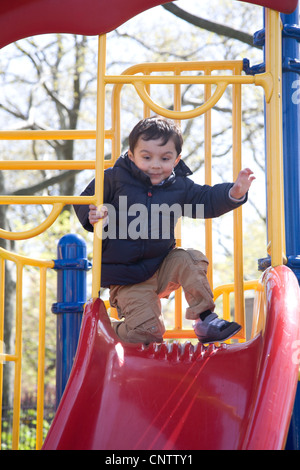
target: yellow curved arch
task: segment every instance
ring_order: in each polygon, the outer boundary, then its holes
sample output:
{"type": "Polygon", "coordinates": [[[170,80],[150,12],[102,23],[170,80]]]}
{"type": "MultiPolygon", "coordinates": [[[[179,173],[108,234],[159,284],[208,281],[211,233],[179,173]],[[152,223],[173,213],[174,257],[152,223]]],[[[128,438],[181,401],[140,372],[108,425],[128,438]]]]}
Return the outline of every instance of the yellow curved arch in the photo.
{"type": "Polygon", "coordinates": [[[41,267],[52,268],[54,267],[54,262],[53,260],[49,260],[35,259],[22,255],[17,254],[6,250],[1,247],[0,248],[0,258],[8,260],[20,265],[25,266],[41,267]]]}
{"type": "Polygon", "coordinates": [[[148,93],[145,88],[143,81],[134,81],[133,84],[138,94],[144,103],[148,105],[150,109],[158,114],[170,119],[189,119],[194,118],[203,114],[209,110],[217,103],[224,93],[226,89],[227,85],[226,81],[222,81],[218,82],[217,87],[213,95],[202,105],[194,109],[186,111],[178,111],[168,110],[162,107],[153,101],[148,93]]]}
{"type": "Polygon", "coordinates": [[[54,204],[51,212],[47,218],[38,226],[32,229],[26,231],[20,232],[15,232],[7,231],[3,229],[0,229],[0,237],[5,239],[12,240],[23,240],[35,237],[43,232],[52,225],[57,218],[61,212],[62,208],[64,207],[64,203],[57,203],[54,204]]]}

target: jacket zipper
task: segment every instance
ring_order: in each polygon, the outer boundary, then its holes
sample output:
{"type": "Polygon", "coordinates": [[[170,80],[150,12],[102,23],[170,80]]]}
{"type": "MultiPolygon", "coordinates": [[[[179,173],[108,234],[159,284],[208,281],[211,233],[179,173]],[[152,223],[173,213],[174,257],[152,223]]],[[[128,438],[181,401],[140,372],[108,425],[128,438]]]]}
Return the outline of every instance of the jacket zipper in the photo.
{"type": "MultiPolygon", "coordinates": [[[[151,199],[153,195],[153,190],[151,185],[148,189],[147,194],[147,201],[146,205],[148,214],[148,237],[151,236],[151,225],[150,227],[151,218],[150,213],[151,215],[151,199]]],[[[141,247],[141,257],[143,257],[145,252],[145,240],[142,240],[141,247]]]]}

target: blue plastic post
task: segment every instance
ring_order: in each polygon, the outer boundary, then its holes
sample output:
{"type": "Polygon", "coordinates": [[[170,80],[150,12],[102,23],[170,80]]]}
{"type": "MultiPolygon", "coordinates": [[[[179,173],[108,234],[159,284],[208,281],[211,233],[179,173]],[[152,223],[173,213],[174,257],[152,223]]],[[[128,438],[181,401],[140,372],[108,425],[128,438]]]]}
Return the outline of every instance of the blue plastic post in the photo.
{"type": "Polygon", "coordinates": [[[86,299],[86,273],[90,269],[91,265],[86,257],[87,250],[85,241],[80,237],[74,234],[67,234],[60,239],[57,249],[57,259],[53,268],[57,271],[57,302],[52,305],[52,312],[57,314],[57,335],[56,358],[56,406],[58,406],[71,371],[77,347],[81,324],[83,310],[86,299]]]}
{"type": "Polygon", "coordinates": [[[283,61],[282,87],[283,113],[283,149],[284,183],[285,217],[286,243],[286,252],[288,259],[288,265],[294,272],[300,284],[300,175],[300,71],[299,50],[300,30],[298,25],[299,19],[299,9],[298,6],[294,13],[287,15],[282,15],[283,31],[282,49],[283,61]]]}
{"type": "MultiPolygon", "coordinates": [[[[283,154],[284,176],[285,219],[286,241],[286,250],[288,261],[288,265],[294,272],[300,284],[300,136],[299,132],[300,128],[300,69],[299,52],[300,30],[298,25],[299,19],[299,10],[298,6],[294,13],[287,15],[282,15],[283,31],[282,51],[283,59],[282,89],[283,111],[283,154]]],[[[300,450],[300,387],[298,382],[293,413],[286,446],[287,450],[300,450]]]]}

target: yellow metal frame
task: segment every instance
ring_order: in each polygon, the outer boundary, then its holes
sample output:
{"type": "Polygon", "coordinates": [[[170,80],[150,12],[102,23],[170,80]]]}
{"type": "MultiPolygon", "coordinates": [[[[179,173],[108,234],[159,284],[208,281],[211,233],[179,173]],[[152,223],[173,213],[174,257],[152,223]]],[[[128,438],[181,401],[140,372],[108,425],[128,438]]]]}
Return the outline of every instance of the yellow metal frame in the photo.
{"type": "Polygon", "coordinates": [[[266,70],[272,76],[273,82],[273,92],[269,100],[266,105],[266,126],[267,132],[266,136],[267,158],[267,188],[268,210],[268,226],[269,244],[271,247],[271,256],[272,266],[284,264],[286,258],[285,253],[285,235],[284,212],[284,205],[283,160],[282,125],[282,88],[281,33],[282,25],[279,13],[266,8],[265,30],[266,70]]]}
{"type": "MultiPolygon", "coordinates": [[[[43,439],[44,392],[45,345],[46,294],[46,275],[47,269],[54,267],[54,261],[39,260],[11,253],[1,248],[0,249],[0,286],[1,290],[0,295],[1,300],[0,307],[0,341],[3,342],[4,338],[4,308],[5,286],[5,261],[11,261],[15,263],[17,276],[16,281],[16,309],[15,342],[15,350],[14,354],[1,353],[0,370],[0,422],[1,424],[2,411],[3,371],[3,361],[14,362],[15,366],[14,391],[13,412],[13,431],[12,450],[18,449],[19,443],[19,432],[21,392],[22,352],[22,316],[23,312],[22,303],[23,277],[23,271],[25,266],[31,266],[39,268],[40,272],[39,307],[39,329],[38,362],[37,395],[36,440],[36,449],[41,448],[43,439]]],[[[0,445],[1,443],[1,431],[0,433],[0,445]]]]}
{"type": "MultiPolygon", "coordinates": [[[[215,104],[216,96],[222,96],[227,86],[232,85],[232,94],[233,108],[232,112],[233,132],[232,138],[233,158],[233,180],[235,180],[242,166],[242,158],[241,117],[242,113],[241,104],[241,85],[246,83],[258,84],[264,87],[265,91],[272,87],[269,72],[259,78],[242,76],[243,61],[227,61],[209,62],[200,62],[143,63],[135,65],[125,70],[121,76],[105,77],[105,83],[114,85],[112,97],[112,132],[120,135],[121,107],[120,103],[122,87],[126,84],[132,84],[143,99],[144,104],[144,117],[149,116],[151,111],[158,112],[166,117],[180,120],[187,117],[187,112],[189,117],[204,114],[205,138],[205,183],[212,185],[212,165],[211,144],[212,140],[211,117],[211,107],[215,104]],[[180,111],[181,95],[181,87],[183,83],[204,84],[204,104],[193,111],[184,112],[180,111]],[[174,111],[163,109],[150,98],[150,85],[167,83],[174,86],[174,111]],[[216,71],[231,71],[232,75],[223,76],[213,75],[216,71]],[[211,93],[214,84],[220,85],[223,93],[211,93]],[[190,75],[183,75],[183,73],[195,71],[202,74],[198,76],[190,75]],[[169,75],[151,75],[153,74],[164,73],[169,75]],[[140,93],[143,86],[144,92],[140,93]],[[148,97],[144,100],[144,94],[148,97]]],[[[243,246],[242,207],[234,212],[234,223],[233,227],[234,239],[234,264],[235,318],[243,327],[240,336],[244,338],[245,312],[244,301],[243,246]]],[[[213,260],[212,237],[212,220],[205,220],[205,231],[206,255],[210,261],[208,273],[208,278],[213,289],[213,276],[212,272],[213,260]]],[[[175,322],[177,331],[182,330],[182,294],[180,289],[175,292],[175,322]]],[[[119,156],[121,149],[120,138],[115,140],[115,146],[112,153],[119,156]]],[[[188,337],[192,333],[183,331],[180,335],[188,337]]],[[[177,241],[177,245],[180,246],[180,237],[177,241]]],[[[180,230],[176,230],[176,233],[180,236],[180,230]]],[[[271,96],[270,89],[267,94],[271,96]]]]}
{"type": "MultiPolygon", "coordinates": [[[[247,83],[264,88],[267,105],[267,181],[268,203],[268,231],[272,265],[282,264],[285,257],[285,243],[283,201],[281,104],[281,26],[279,13],[266,9],[266,73],[253,76],[242,75],[242,61],[234,61],[155,64],[142,64],[129,68],[120,76],[106,75],[106,36],[99,36],[98,57],[97,119],[96,130],[24,131],[0,131],[0,139],[11,140],[96,139],[96,160],[80,161],[0,161],[0,170],[22,169],[26,170],[43,169],[94,169],[96,182],[95,195],[91,197],[63,196],[48,197],[24,196],[0,196],[0,204],[47,204],[53,206],[49,215],[43,223],[31,230],[16,233],[0,230],[0,237],[15,240],[25,239],[37,236],[53,224],[65,204],[94,204],[101,207],[103,200],[103,169],[112,165],[121,152],[120,132],[121,128],[120,105],[120,95],[124,85],[131,84],[144,103],[144,117],[149,116],[151,111],[178,121],[204,115],[205,139],[205,184],[212,184],[211,119],[211,109],[222,96],[229,85],[233,89],[233,179],[237,176],[241,166],[241,87],[247,83]],[[181,111],[181,86],[185,84],[196,84],[204,86],[204,103],[195,110],[181,111]],[[174,110],[166,110],[151,98],[151,85],[168,85],[174,86],[174,110]],[[105,130],[103,126],[105,119],[105,97],[107,85],[113,85],[111,129],[105,130]],[[112,159],[104,160],[104,139],[112,140],[112,159]],[[221,70],[230,70],[228,75],[214,74],[221,70]],[[195,70],[200,73],[195,76],[187,73],[195,70]]],[[[38,383],[37,449],[41,447],[42,439],[45,333],[46,270],[53,267],[53,262],[37,260],[13,254],[0,249],[0,282],[1,290],[0,313],[0,342],[3,341],[4,318],[5,260],[13,261],[17,267],[16,336],[15,354],[4,356],[5,360],[15,362],[15,378],[13,432],[13,448],[18,449],[21,387],[22,334],[22,276],[25,265],[35,266],[40,269],[40,305],[38,383]]],[[[206,253],[210,261],[208,277],[216,298],[223,296],[224,318],[230,319],[229,296],[234,291],[236,320],[244,326],[238,340],[245,340],[244,291],[248,289],[260,290],[256,281],[244,283],[243,262],[242,208],[234,212],[234,284],[213,288],[212,266],[213,262],[212,235],[212,220],[205,221],[206,253]]],[[[101,283],[101,220],[94,231],[92,297],[97,297],[101,283]]],[[[176,292],[174,328],[166,332],[166,338],[191,338],[194,334],[192,330],[182,330],[181,289],[176,292]]],[[[0,361],[0,401],[2,396],[2,377],[3,365],[0,361]]]]}
{"type": "MultiPolygon", "coordinates": [[[[182,313],[181,308],[177,308],[175,311],[173,328],[168,328],[164,335],[164,339],[191,339],[196,338],[196,336],[193,329],[182,329],[182,313]]],[[[222,313],[222,317],[226,320],[230,321],[231,317],[230,295],[235,293],[235,282],[218,286],[213,291],[214,297],[214,301],[221,297],[223,306],[222,313]]],[[[243,285],[244,291],[254,291],[254,295],[259,289],[259,280],[253,280],[249,281],[245,281],[243,285]]],[[[240,333],[234,337],[237,338],[241,341],[245,341],[246,337],[244,318],[242,323],[243,327],[240,333]]],[[[116,309],[111,308],[108,300],[105,301],[105,305],[108,310],[110,309],[110,314],[112,318],[118,319],[116,309]]],[[[175,301],[176,303],[176,296],[175,301]]]]}
{"type": "MultiPolygon", "coordinates": [[[[234,282],[229,284],[221,285],[216,287],[213,291],[214,297],[214,301],[221,297],[223,306],[222,315],[225,320],[231,321],[230,295],[234,293],[234,298],[235,300],[236,286],[234,282]]],[[[182,329],[182,313],[180,310],[180,316],[175,313],[174,320],[174,327],[167,330],[164,336],[164,339],[174,339],[178,338],[185,339],[196,338],[195,334],[193,329],[182,329]]],[[[243,284],[243,292],[251,290],[256,293],[257,288],[259,280],[254,280],[252,281],[245,281],[243,284]]],[[[245,315],[241,319],[242,330],[234,337],[240,341],[246,341],[245,315]]]]}
{"type": "MultiPolygon", "coordinates": [[[[266,46],[267,50],[266,73],[253,76],[241,76],[241,67],[237,70],[237,61],[226,62],[227,69],[234,67],[234,75],[211,75],[211,71],[224,68],[225,62],[207,62],[203,66],[199,63],[142,64],[131,68],[119,76],[106,76],[106,35],[99,37],[98,83],[97,98],[97,122],[96,131],[4,131],[0,132],[0,139],[49,139],[53,138],[68,139],[92,139],[96,137],[96,161],[64,162],[0,162],[0,169],[18,168],[23,169],[54,168],[61,169],[94,168],[97,183],[94,197],[79,198],[75,196],[40,197],[30,196],[0,196],[0,204],[52,204],[53,209],[50,215],[42,225],[26,233],[14,234],[1,230],[0,235],[4,238],[18,239],[35,236],[48,228],[55,220],[64,204],[94,204],[98,206],[102,204],[102,191],[103,169],[114,161],[104,162],[104,142],[106,138],[113,139],[113,156],[119,155],[120,144],[115,137],[120,135],[120,123],[114,108],[118,91],[114,91],[113,108],[114,116],[112,130],[105,131],[102,124],[105,113],[105,90],[107,84],[121,85],[132,84],[143,101],[147,114],[151,110],[169,118],[177,120],[192,118],[207,112],[206,124],[208,130],[210,110],[221,97],[228,86],[233,85],[234,90],[238,90],[242,84],[252,84],[263,87],[268,105],[268,117],[273,139],[268,138],[268,156],[275,154],[275,158],[269,156],[268,167],[269,171],[268,188],[282,180],[282,162],[280,150],[280,115],[277,111],[280,107],[280,60],[280,16],[275,12],[267,9],[266,46]],[[181,84],[205,84],[205,103],[196,109],[185,111],[178,109],[180,101],[179,95],[181,84]],[[175,110],[166,110],[152,100],[149,91],[152,84],[173,84],[175,91],[175,110]],[[204,70],[204,74],[199,76],[181,75],[188,70],[204,70]],[[150,75],[158,70],[164,72],[172,71],[174,75],[150,75]],[[211,85],[217,86],[215,92],[211,95],[211,85]],[[274,135],[279,137],[274,140],[274,135]]],[[[271,206],[269,222],[273,245],[272,263],[277,265],[284,251],[284,234],[277,230],[278,224],[277,217],[273,216],[279,206],[282,220],[283,202],[283,191],[278,198],[269,198],[271,206]],[[276,254],[280,248],[280,255],[276,254]]],[[[92,296],[98,295],[101,280],[100,276],[101,256],[100,240],[95,239],[94,248],[98,257],[94,259],[92,296]]],[[[238,130],[234,142],[234,175],[240,166],[235,157],[240,155],[240,130],[238,130]]],[[[239,114],[235,116],[237,125],[240,120],[239,114]]],[[[239,91],[235,95],[234,100],[238,100],[239,91]]],[[[211,179],[208,169],[207,182],[211,179]]],[[[207,245],[208,252],[212,252],[211,247],[207,245]]],[[[241,267],[235,266],[237,272],[241,267]]],[[[206,149],[206,155],[210,151],[206,149]]]]}

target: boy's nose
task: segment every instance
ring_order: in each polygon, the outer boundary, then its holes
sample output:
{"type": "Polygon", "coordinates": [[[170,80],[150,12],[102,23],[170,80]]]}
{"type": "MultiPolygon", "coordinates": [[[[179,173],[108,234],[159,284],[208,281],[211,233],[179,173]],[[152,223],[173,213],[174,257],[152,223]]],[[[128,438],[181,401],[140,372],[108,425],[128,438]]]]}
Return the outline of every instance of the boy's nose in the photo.
{"type": "Polygon", "coordinates": [[[154,160],[152,163],[152,167],[155,168],[160,168],[161,164],[160,166],[160,161],[158,160],[154,160]]]}

